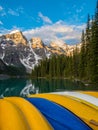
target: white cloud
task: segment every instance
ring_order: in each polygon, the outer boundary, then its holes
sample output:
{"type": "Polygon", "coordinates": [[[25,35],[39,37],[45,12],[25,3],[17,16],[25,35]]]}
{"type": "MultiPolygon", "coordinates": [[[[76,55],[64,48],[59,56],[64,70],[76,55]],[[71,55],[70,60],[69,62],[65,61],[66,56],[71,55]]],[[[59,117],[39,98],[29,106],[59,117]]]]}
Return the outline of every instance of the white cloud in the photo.
{"type": "Polygon", "coordinates": [[[24,11],[23,7],[19,7],[15,9],[14,10],[10,8],[8,11],[9,14],[14,16],[18,16],[23,13],[24,13],[24,11]]]}
{"type": "Polygon", "coordinates": [[[84,27],[85,29],[85,25],[83,24],[79,26],[73,25],[69,25],[64,22],[60,20],[60,21],[57,22],[53,24],[49,25],[45,25],[41,27],[29,30],[23,32],[25,36],[29,39],[33,37],[41,37],[44,43],[50,43],[52,41],[58,40],[58,39],[65,43],[68,43],[66,42],[71,41],[80,42],[81,36],[81,32],[84,27]]]}
{"type": "Polygon", "coordinates": [[[38,16],[44,21],[42,22],[52,24],[52,21],[46,16],[45,16],[40,12],[39,11],[38,16]]]}
{"type": "Polygon", "coordinates": [[[1,7],[0,5],[0,11],[4,10],[3,9],[2,5],[1,7]]]}
{"type": "Polygon", "coordinates": [[[11,9],[9,9],[8,12],[9,14],[15,16],[19,16],[19,13],[11,9]]]}
{"type": "Polygon", "coordinates": [[[5,34],[9,32],[10,31],[2,26],[0,28],[0,35],[1,35],[5,34]]]}
{"type": "Polygon", "coordinates": [[[4,22],[0,21],[0,25],[3,25],[3,23],[4,22]]]}
{"type": "Polygon", "coordinates": [[[15,9],[12,9],[10,8],[6,10],[1,6],[0,7],[0,16],[4,16],[8,14],[15,16],[19,16],[19,15],[24,13],[24,8],[22,7],[21,6],[15,9]]]}
{"type": "Polygon", "coordinates": [[[0,28],[0,35],[7,34],[15,30],[18,30],[22,31],[24,29],[19,27],[18,28],[15,24],[12,28],[13,29],[8,29],[3,27],[2,25],[0,28]]]}
{"type": "Polygon", "coordinates": [[[1,5],[0,7],[0,16],[5,16],[6,14],[5,10],[1,5]]]}
{"type": "MultiPolygon", "coordinates": [[[[41,27],[37,27],[37,28],[24,31],[23,34],[28,38],[28,40],[32,38],[33,37],[40,37],[45,44],[48,44],[53,41],[60,41],[61,44],[61,42],[64,43],[72,44],[79,43],[81,38],[81,33],[83,29],[84,29],[86,25],[85,24],[79,25],[69,25],[63,21],[61,20],[57,21],[56,23],[48,25],[44,25],[41,27]]],[[[22,31],[23,30],[25,29],[24,28],[20,28],[16,26],[12,26],[14,27],[10,30],[4,28],[0,28],[0,34],[3,34],[11,32],[9,31],[17,30],[17,29],[22,31]]]]}

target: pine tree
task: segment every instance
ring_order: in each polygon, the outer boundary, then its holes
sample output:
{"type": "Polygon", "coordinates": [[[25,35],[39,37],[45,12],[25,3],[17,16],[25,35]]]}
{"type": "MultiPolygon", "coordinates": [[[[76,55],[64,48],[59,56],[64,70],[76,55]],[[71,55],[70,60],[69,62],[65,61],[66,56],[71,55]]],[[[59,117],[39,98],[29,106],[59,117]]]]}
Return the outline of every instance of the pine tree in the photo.
{"type": "Polygon", "coordinates": [[[91,52],[92,56],[91,59],[91,63],[90,67],[91,71],[91,80],[94,82],[98,82],[98,0],[97,2],[96,9],[93,22],[92,23],[92,29],[90,30],[92,30],[91,34],[92,32],[91,41],[91,50],[92,48],[91,52]]]}
{"type": "Polygon", "coordinates": [[[53,65],[52,58],[50,58],[49,63],[49,77],[53,77],[53,65]]]}
{"type": "Polygon", "coordinates": [[[86,52],[85,48],[86,50],[85,45],[85,38],[84,29],[82,32],[81,44],[82,43],[81,47],[80,56],[79,69],[79,76],[80,78],[84,78],[86,72],[84,71],[86,71],[85,68],[86,57],[86,53],[85,50],[86,52]]]}
{"type": "Polygon", "coordinates": [[[59,74],[61,74],[60,65],[61,67],[60,56],[58,56],[57,61],[57,77],[58,77],[62,76],[59,74]]]}
{"type": "Polygon", "coordinates": [[[88,15],[87,24],[85,36],[85,53],[86,53],[85,57],[86,55],[85,60],[86,74],[87,79],[89,80],[90,78],[91,73],[90,72],[90,64],[91,60],[90,62],[91,56],[91,42],[90,44],[91,40],[91,34],[90,21],[90,17],[88,13],[88,15]]]}
{"type": "Polygon", "coordinates": [[[77,47],[77,45],[74,51],[73,50],[73,54],[72,67],[73,77],[77,78],[79,74],[78,75],[79,63],[79,56],[78,58],[79,54],[77,47]]]}

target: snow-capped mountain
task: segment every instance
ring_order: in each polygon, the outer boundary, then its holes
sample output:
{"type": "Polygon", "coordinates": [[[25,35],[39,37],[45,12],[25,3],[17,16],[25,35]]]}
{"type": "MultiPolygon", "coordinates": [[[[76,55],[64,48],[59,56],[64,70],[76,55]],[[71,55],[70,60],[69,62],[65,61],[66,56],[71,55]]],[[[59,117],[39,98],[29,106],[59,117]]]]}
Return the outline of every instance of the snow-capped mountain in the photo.
{"type": "MultiPolygon", "coordinates": [[[[16,31],[13,31],[8,34],[7,34],[0,36],[0,63],[1,63],[3,67],[2,69],[0,68],[3,72],[3,68],[6,66],[10,66],[18,68],[25,68],[26,70],[26,72],[31,73],[34,66],[38,65],[40,61],[41,60],[47,57],[48,58],[53,54],[59,55],[62,54],[67,55],[71,55],[76,46],[77,45],[72,46],[62,43],[59,41],[52,42],[51,41],[50,46],[44,45],[44,44],[41,39],[42,38],[37,37],[33,37],[30,41],[27,41],[26,37],[18,30],[14,30],[16,31]]],[[[78,49],[80,46],[79,44],[79,46],[78,49]]]]}
{"type": "Polygon", "coordinates": [[[15,31],[13,32],[12,32],[8,34],[4,35],[0,37],[0,58],[4,63],[5,65],[9,66],[20,67],[24,66],[25,67],[27,72],[30,73],[31,73],[31,72],[35,65],[36,65],[40,62],[39,61],[47,57],[48,59],[49,57],[51,53],[52,52],[50,52],[45,48],[43,43],[42,42],[40,38],[33,38],[29,41],[27,41],[27,40],[23,34],[21,34],[23,33],[19,31],[15,31]]]}
{"type": "Polygon", "coordinates": [[[59,41],[54,41],[56,42],[51,42],[50,45],[50,50],[52,53],[59,54],[63,54],[67,56],[69,56],[73,55],[73,52],[76,48],[76,46],[79,52],[81,48],[81,43],[79,44],[73,45],[69,45],[65,43],[63,43],[59,41]]]}

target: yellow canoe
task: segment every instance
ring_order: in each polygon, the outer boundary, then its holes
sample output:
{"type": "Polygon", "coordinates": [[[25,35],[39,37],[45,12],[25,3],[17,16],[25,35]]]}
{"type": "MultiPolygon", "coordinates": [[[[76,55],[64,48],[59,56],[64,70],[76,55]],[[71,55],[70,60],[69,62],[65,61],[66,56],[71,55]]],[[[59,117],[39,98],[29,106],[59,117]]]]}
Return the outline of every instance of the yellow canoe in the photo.
{"type": "Polygon", "coordinates": [[[93,91],[82,91],[81,93],[87,94],[95,97],[98,98],[98,90],[97,92],[93,91]]]}
{"type": "Polygon", "coordinates": [[[34,106],[24,99],[23,98],[15,97],[10,97],[8,98],[0,99],[0,130],[53,130],[53,129],[48,122],[43,116],[34,106]]]}
{"type": "Polygon", "coordinates": [[[61,106],[65,107],[71,111],[79,117],[86,123],[95,130],[98,130],[98,112],[97,110],[93,108],[88,106],[89,105],[86,105],[83,103],[76,101],[78,100],[73,100],[72,98],[68,96],[64,96],[55,94],[37,94],[35,95],[29,95],[29,97],[39,97],[47,99],[52,101],[56,103],[61,105],[61,106]]]}
{"type": "Polygon", "coordinates": [[[97,110],[98,112],[98,106],[96,106],[92,104],[91,103],[79,98],[72,96],[67,96],[71,98],[72,98],[72,99],[84,104],[89,106],[90,107],[91,107],[97,110]]]}
{"type": "Polygon", "coordinates": [[[66,91],[64,92],[55,92],[51,94],[57,94],[61,95],[68,96],[74,100],[76,100],[82,103],[84,103],[84,104],[94,108],[94,109],[98,110],[98,98],[92,96],[85,93],[80,92],[76,92],[72,91],[74,92],[66,91]]]}

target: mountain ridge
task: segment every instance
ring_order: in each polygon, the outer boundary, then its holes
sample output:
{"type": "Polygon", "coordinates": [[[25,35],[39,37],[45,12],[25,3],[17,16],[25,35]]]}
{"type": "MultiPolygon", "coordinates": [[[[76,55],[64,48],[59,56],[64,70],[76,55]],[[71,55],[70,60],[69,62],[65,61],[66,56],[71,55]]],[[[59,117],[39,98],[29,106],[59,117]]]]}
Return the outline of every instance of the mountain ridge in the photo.
{"type": "Polygon", "coordinates": [[[0,36],[0,59],[8,66],[20,67],[23,66],[26,68],[26,72],[29,73],[31,73],[35,66],[38,65],[41,60],[45,58],[49,58],[53,55],[70,55],[68,56],[72,55],[73,51],[76,47],[77,45],[78,51],[81,47],[81,44],[73,45],[68,45],[64,43],[61,43],[60,45],[60,41],[51,42],[49,46],[44,44],[41,38],[39,37],[33,37],[28,41],[26,37],[24,36],[22,32],[18,30],[15,30],[7,34],[0,36]]]}

